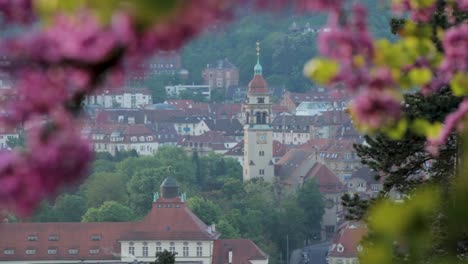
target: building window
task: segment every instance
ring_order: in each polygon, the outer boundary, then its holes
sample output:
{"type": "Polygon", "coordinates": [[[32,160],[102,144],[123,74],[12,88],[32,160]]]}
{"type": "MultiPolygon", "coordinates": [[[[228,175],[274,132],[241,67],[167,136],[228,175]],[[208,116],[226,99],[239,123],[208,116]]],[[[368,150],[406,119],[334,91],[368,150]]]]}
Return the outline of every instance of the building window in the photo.
{"type": "Polygon", "coordinates": [[[148,247],[147,246],[143,246],[142,251],[142,255],[145,257],[149,256],[148,255],[148,247]]]}
{"type": "Polygon", "coordinates": [[[264,151],[259,151],[259,156],[264,156],[265,155],[264,151]]]}
{"type": "Polygon", "coordinates": [[[170,246],[169,248],[169,252],[174,253],[175,253],[175,246],[170,246]]]}
{"type": "Polygon", "coordinates": [[[6,249],[5,251],[4,249],[4,254],[7,255],[11,255],[15,254],[15,250],[13,249],[6,249]]]}
{"type": "Polygon", "coordinates": [[[183,256],[185,257],[189,256],[189,247],[188,246],[184,246],[183,249],[183,256]]]}
{"type": "Polygon", "coordinates": [[[37,241],[38,240],[38,236],[36,235],[28,235],[27,240],[30,241],[37,241]]]}
{"type": "Polygon", "coordinates": [[[137,96],[133,95],[131,97],[131,107],[134,108],[136,107],[136,97],[137,96]]]}
{"type": "Polygon", "coordinates": [[[134,256],[135,254],[135,247],[133,246],[129,246],[129,252],[128,250],[129,254],[129,255],[134,256]]]}
{"type": "Polygon", "coordinates": [[[257,103],[262,104],[266,101],[265,100],[263,97],[259,97],[258,99],[257,97],[257,103]]]}
{"type": "Polygon", "coordinates": [[[91,240],[94,241],[100,241],[101,240],[101,236],[99,235],[91,235],[91,240]]]}
{"type": "Polygon", "coordinates": [[[69,249],[68,252],[69,254],[74,255],[78,254],[78,249],[69,249]]]}
{"type": "Polygon", "coordinates": [[[51,241],[58,241],[59,240],[59,236],[57,235],[49,235],[48,240],[51,241]]]}
{"type": "Polygon", "coordinates": [[[260,169],[259,171],[259,175],[264,175],[265,174],[264,169],[260,169]]]}
{"type": "Polygon", "coordinates": [[[202,252],[202,246],[197,246],[196,251],[197,256],[200,257],[203,255],[202,252]]]}
{"type": "Polygon", "coordinates": [[[162,247],[161,246],[157,246],[156,249],[156,253],[158,253],[162,252],[162,247]]]}
{"type": "Polygon", "coordinates": [[[338,244],[337,248],[337,252],[343,252],[344,251],[344,247],[340,244],[338,244]]]}
{"type": "Polygon", "coordinates": [[[97,249],[91,249],[89,250],[90,254],[99,254],[99,251],[101,250],[97,249]]]}
{"type": "Polygon", "coordinates": [[[36,253],[36,249],[28,249],[24,252],[28,255],[34,255],[36,253]]]}
{"type": "Polygon", "coordinates": [[[49,255],[53,255],[57,254],[57,249],[55,248],[53,249],[48,249],[48,253],[49,255]]]}

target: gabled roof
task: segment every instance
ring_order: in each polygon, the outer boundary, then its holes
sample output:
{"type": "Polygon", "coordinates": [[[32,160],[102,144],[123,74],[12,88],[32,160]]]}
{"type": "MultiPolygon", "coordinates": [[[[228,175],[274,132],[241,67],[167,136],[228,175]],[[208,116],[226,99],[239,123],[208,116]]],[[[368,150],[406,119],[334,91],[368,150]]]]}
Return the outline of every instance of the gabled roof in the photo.
{"type": "Polygon", "coordinates": [[[210,130],[215,131],[222,131],[227,136],[239,136],[243,135],[243,127],[241,123],[240,123],[238,119],[217,119],[213,118],[215,119],[209,119],[205,120],[205,122],[210,129],[210,130]]]}
{"type": "Polygon", "coordinates": [[[303,180],[315,179],[317,183],[320,193],[339,193],[345,191],[345,187],[338,178],[326,165],[316,162],[312,168],[308,171],[303,180]]]}
{"type": "Polygon", "coordinates": [[[290,185],[294,186],[300,183],[300,176],[306,176],[302,175],[301,168],[305,162],[313,162],[311,160],[312,152],[301,150],[291,149],[276,163],[275,167],[275,175],[279,177],[281,181],[290,185]]]}
{"type": "Polygon", "coordinates": [[[231,251],[232,256],[232,260],[231,264],[250,264],[252,260],[268,260],[268,255],[263,252],[258,246],[249,239],[220,239],[215,241],[213,251],[213,257],[212,264],[225,264],[229,263],[229,252],[231,251]]]}
{"type": "Polygon", "coordinates": [[[354,258],[358,257],[358,247],[362,238],[368,233],[368,229],[362,224],[353,222],[354,223],[348,223],[341,229],[336,233],[333,244],[329,253],[328,257],[350,258],[354,258]]]}

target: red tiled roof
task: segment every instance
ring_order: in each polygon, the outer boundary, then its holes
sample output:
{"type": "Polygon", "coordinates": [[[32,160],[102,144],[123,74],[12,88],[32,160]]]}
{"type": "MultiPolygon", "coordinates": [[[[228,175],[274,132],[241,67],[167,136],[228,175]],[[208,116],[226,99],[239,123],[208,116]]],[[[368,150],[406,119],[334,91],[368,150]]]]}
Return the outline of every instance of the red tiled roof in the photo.
{"type": "Polygon", "coordinates": [[[318,162],[316,162],[312,168],[308,171],[303,180],[313,179],[312,178],[316,179],[317,184],[320,192],[323,193],[332,193],[343,192],[345,189],[345,187],[334,173],[330,171],[328,167],[318,162]]]}
{"type": "Polygon", "coordinates": [[[268,260],[268,256],[253,242],[249,239],[222,239],[214,241],[214,243],[212,264],[225,264],[229,263],[229,252],[232,251],[232,264],[248,264],[252,260],[268,260]]]}
{"type": "Polygon", "coordinates": [[[263,77],[262,75],[254,75],[253,79],[249,82],[248,87],[248,93],[261,94],[265,94],[269,92],[267,85],[267,83],[263,77]]]}
{"type": "Polygon", "coordinates": [[[359,245],[361,240],[368,232],[367,228],[361,224],[355,223],[349,223],[337,233],[333,244],[328,257],[345,257],[350,258],[358,256],[358,252],[357,248],[359,245]],[[342,252],[338,251],[340,246],[342,246],[342,252]]]}
{"type": "Polygon", "coordinates": [[[141,222],[123,222],[117,223],[113,222],[91,223],[0,223],[0,230],[0,261],[29,260],[88,260],[92,259],[99,260],[120,260],[120,240],[147,240],[151,239],[158,240],[213,240],[219,237],[219,233],[209,231],[209,228],[182,203],[179,198],[171,199],[161,199],[155,203],[146,217],[141,222]],[[7,255],[3,253],[3,249],[15,249],[15,254],[7,255]],[[27,241],[30,234],[37,236],[38,241],[27,241]],[[58,241],[49,241],[49,235],[58,235],[58,241]],[[57,248],[57,254],[48,254],[48,248],[57,248]],[[25,254],[27,249],[36,249],[36,253],[32,255],[25,254]],[[68,249],[79,249],[76,255],[69,254],[68,249]],[[100,241],[94,241],[90,238],[94,235],[100,235],[100,241]],[[99,249],[99,254],[91,254],[89,249],[99,249]]]}

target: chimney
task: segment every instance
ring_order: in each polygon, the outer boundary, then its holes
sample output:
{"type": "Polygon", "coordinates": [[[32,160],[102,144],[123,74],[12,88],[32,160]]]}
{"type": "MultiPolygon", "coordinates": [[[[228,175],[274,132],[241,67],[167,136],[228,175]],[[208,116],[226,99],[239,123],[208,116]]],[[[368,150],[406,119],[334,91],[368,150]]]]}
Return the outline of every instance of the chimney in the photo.
{"type": "Polygon", "coordinates": [[[216,231],[216,227],[214,223],[212,223],[211,226],[211,230],[214,234],[216,231]]]}
{"type": "Polygon", "coordinates": [[[228,256],[228,263],[231,264],[232,264],[232,258],[233,254],[232,249],[229,249],[228,256]]]}

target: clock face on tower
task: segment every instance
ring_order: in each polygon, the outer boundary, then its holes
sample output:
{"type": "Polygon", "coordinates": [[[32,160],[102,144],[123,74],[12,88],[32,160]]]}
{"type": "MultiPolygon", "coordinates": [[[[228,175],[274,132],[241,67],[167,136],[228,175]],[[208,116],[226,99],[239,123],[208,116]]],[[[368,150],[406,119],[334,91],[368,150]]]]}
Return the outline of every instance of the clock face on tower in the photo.
{"type": "Polygon", "coordinates": [[[267,140],[266,133],[257,133],[257,143],[260,144],[266,144],[267,142],[267,140]]]}

